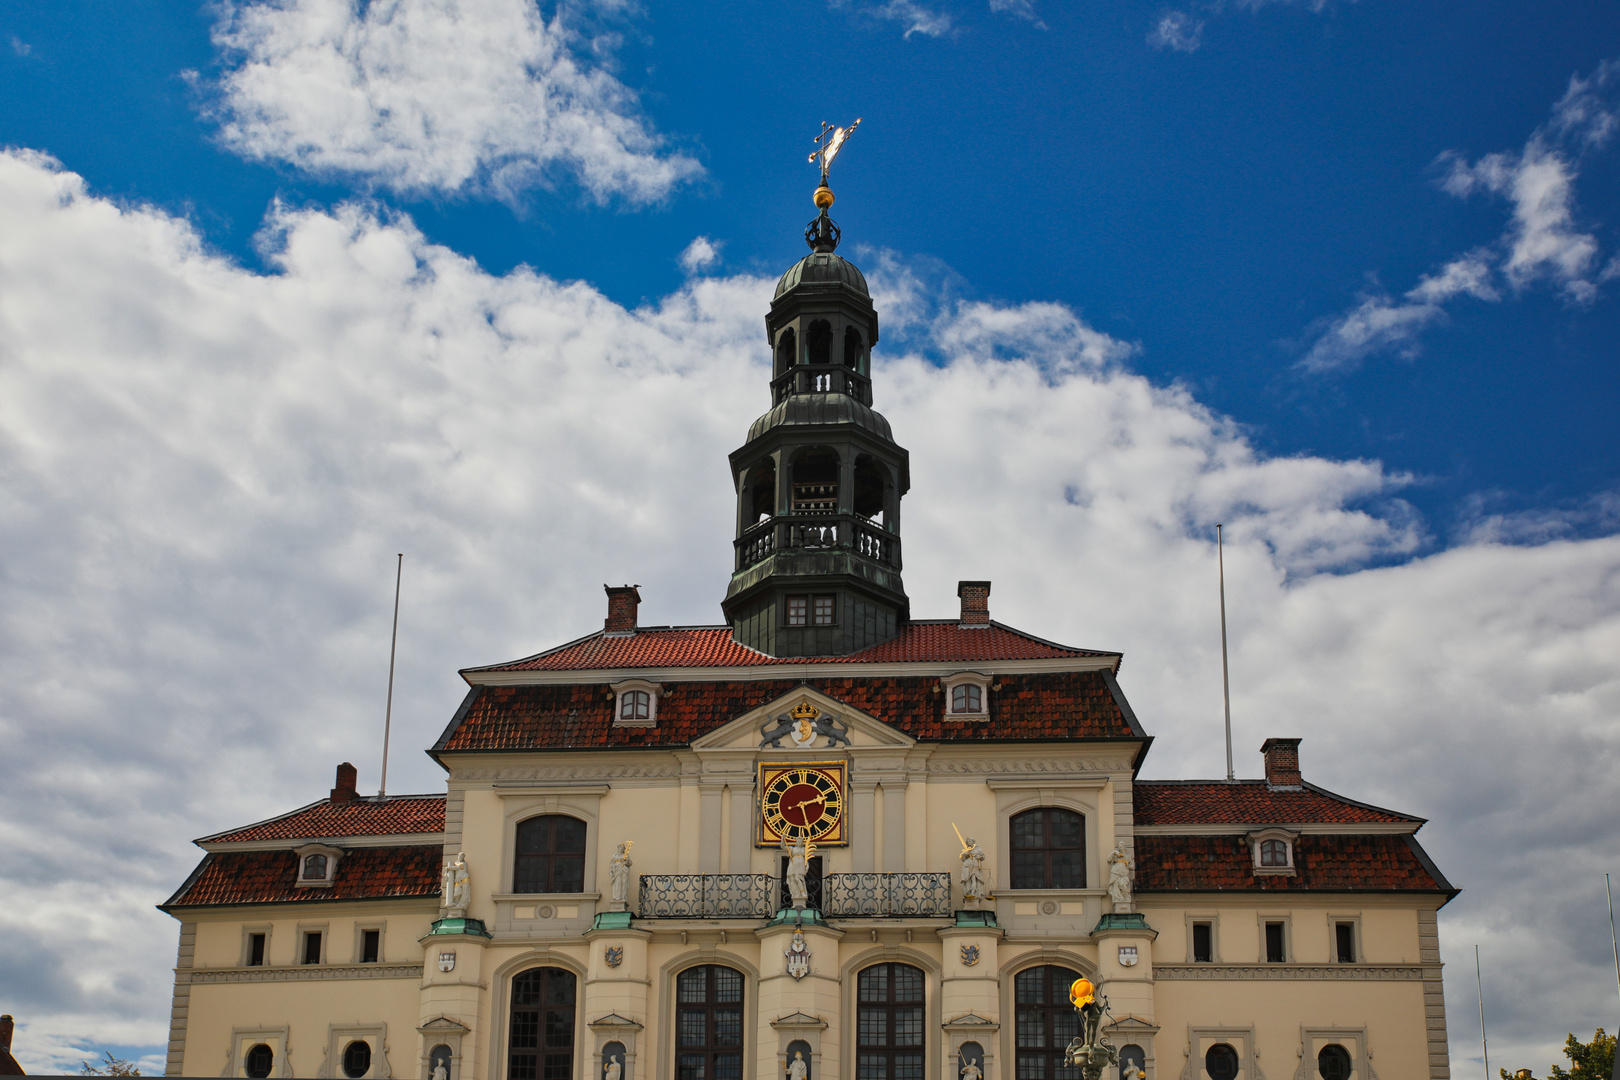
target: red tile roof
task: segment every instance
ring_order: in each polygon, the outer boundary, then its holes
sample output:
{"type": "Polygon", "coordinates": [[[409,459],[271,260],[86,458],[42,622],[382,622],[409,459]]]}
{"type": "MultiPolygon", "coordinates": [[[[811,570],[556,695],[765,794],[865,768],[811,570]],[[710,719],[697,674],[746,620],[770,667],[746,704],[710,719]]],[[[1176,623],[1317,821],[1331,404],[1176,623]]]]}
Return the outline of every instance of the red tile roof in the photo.
{"type": "Polygon", "coordinates": [[[996,623],[982,629],[964,630],[954,621],[914,621],[905,626],[895,638],[854,654],[811,657],[772,657],[735,642],[729,626],[641,628],[627,636],[608,636],[600,632],[525,659],[467,670],[471,672],[546,671],[685,667],[749,667],[828,663],[965,662],[1004,660],[1078,658],[1120,655],[1116,653],[1061,646],[996,623]]]}
{"type": "Polygon", "coordinates": [[[376,836],[443,832],[445,795],[405,795],[386,797],[361,797],[348,803],[334,803],[322,800],[286,814],[245,827],[201,838],[198,843],[222,843],[265,840],[329,838],[359,836],[376,836]]]}
{"type": "Polygon", "coordinates": [[[1138,781],[1134,786],[1135,823],[1139,826],[1152,825],[1241,824],[1400,822],[1421,823],[1421,819],[1355,802],[1308,784],[1298,791],[1271,790],[1263,780],[1235,781],[1138,781]]]}
{"type": "Polygon", "coordinates": [[[1256,890],[1261,891],[1407,891],[1456,893],[1410,835],[1304,835],[1295,840],[1295,875],[1255,875],[1250,849],[1242,836],[1190,836],[1138,835],[1135,840],[1136,892],[1256,890]]]}
{"type": "Polygon", "coordinates": [[[613,727],[612,693],[601,685],[476,686],[434,751],[681,746],[804,685],[924,741],[1045,740],[1084,738],[1146,739],[1145,734],[1120,705],[1124,698],[1114,696],[1111,675],[1098,671],[999,676],[1001,690],[990,693],[991,720],[977,723],[945,723],[943,694],[936,692],[938,680],[932,677],[885,677],[665,683],[654,728],[613,727]]]}
{"type": "Polygon", "coordinates": [[[292,851],[237,851],[208,853],[191,877],[163,908],[230,904],[431,897],[438,896],[443,855],[440,845],[348,849],[339,860],[332,888],[297,888],[298,856],[292,851]]]}

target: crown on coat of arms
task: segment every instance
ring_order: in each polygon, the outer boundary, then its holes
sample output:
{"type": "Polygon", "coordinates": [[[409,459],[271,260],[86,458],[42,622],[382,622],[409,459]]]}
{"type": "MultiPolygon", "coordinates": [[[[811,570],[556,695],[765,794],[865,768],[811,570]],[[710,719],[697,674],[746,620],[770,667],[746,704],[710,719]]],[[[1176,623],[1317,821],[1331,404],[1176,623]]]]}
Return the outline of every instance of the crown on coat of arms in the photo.
{"type": "Polygon", "coordinates": [[[819,715],[818,710],[807,701],[803,701],[791,710],[791,716],[796,720],[813,720],[819,715]]]}

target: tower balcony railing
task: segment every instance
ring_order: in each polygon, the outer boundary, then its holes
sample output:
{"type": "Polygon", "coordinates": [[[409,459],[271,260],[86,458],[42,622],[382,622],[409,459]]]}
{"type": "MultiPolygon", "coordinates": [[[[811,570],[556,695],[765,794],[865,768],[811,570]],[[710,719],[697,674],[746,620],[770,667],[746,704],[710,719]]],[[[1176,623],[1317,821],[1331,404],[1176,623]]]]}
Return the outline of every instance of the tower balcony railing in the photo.
{"type": "Polygon", "coordinates": [[[869,378],[840,363],[800,364],[772,380],[772,400],[775,405],[796,394],[817,393],[843,393],[866,405],[871,405],[871,386],[869,378]]]}
{"type": "MultiPolygon", "coordinates": [[[[714,874],[674,875],[644,874],[640,876],[638,918],[768,918],[791,903],[781,878],[768,874],[714,874]]],[[[952,877],[946,872],[825,874],[807,881],[810,904],[828,918],[885,917],[945,918],[953,914],[952,877]]]]}
{"type": "Polygon", "coordinates": [[[872,561],[897,570],[901,567],[900,537],[873,520],[857,514],[815,514],[779,514],[747,528],[734,542],[736,553],[736,569],[740,571],[756,564],[778,551],[791,550],[848,550],[872,561]]]}

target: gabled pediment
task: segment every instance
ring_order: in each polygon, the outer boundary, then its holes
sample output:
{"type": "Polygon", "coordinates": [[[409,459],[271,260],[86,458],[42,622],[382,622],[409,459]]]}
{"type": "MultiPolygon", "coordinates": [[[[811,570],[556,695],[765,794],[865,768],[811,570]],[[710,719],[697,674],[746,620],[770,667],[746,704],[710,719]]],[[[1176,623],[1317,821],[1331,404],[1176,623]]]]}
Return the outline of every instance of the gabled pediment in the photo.
{"type": "Polygon", "coordinates": [[[746,713],[692,743],[693,751],[757,751],[763,747],[772,753],[820,752],[869,749],[904,749],[916,744],[914,739],[880,720],[807,686],[801,686],[746,713]],[[769,745],[773,737],[778,745],[769,745]]]}

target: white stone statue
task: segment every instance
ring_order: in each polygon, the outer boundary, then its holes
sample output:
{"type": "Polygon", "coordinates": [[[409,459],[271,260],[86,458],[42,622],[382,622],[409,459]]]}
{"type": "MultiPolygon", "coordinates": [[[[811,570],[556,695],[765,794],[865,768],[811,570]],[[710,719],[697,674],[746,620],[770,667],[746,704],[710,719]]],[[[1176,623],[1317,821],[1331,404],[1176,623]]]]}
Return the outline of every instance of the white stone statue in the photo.
{"type": "Polygon", "coordinates": [[[448,1071],[443,1060],[435,1060],[431,1075],[431,1080],[448,1080],[448,1071]]]}
{"type": "Polygon", "coordinates": [[[785,876],[793,909],[800,910],[807,906],[808,900],[807,884],[809,851],[807,841],[800,839],[790,839],[785,837],[780,840],[780,846],[789,858],[785,876]]]}
{"type": "Polygon", "coordinates": [[[987,899],[984,872],[985,854],[973,837],[966,837],[963,841],[964,846],[960,855],[961,863],[961,873],[960,880],[963,896],[964,906],[969,909],[982,908],[987,899]]]}
{"type": "Polygon", "coordinates": [[[610,860],[609,871],[611,898],[614,907],[618,910],[627,910],[632,861],[628,855],[634,841],[625,841],[617,845],[615,853],[610,860]]]}
{"type": "Polygon", "coordinates": [[[610,1058],[605,1067],[604,1074],[604,1080],[620,1080],[621,1076],[621,1067],[617,1058],[610,1058]]]}
{"type": "Polygon", "coordinates": [[[981,1071],[973,1061],[962,1058],[959,1053],[959,1061],[961,1065],[959,1076],[960,1080],[981,1080],[982,1076],[981,1071]]]}
{"type": "Polygon", "coordinates": [[[1122,841],[1117,843],[1115,849],[1108,859],[1110,869],[1107,890],[1113,902],[1114,913],[1128,913],[1132,911],[1133,879],[1133,870],[1129,857],[1125,852],[1122,841]]]}
{"type": "Polygon", "coordinates": [[[808,1065],[803,1059],[803,1051],[795,1051],[794,1060],[788,1066],[786,1072],[788,1080],[806,1080],[809,1072],[808,1065]]]}
{"type": "Polygon", "coordinates": [[[458,852],[454,860],[444,867],[441,880],[441,906],[446,909],[448,918],[464,918],[472,897],[469,872],[465,859],[465,854],[458,852]]]}

